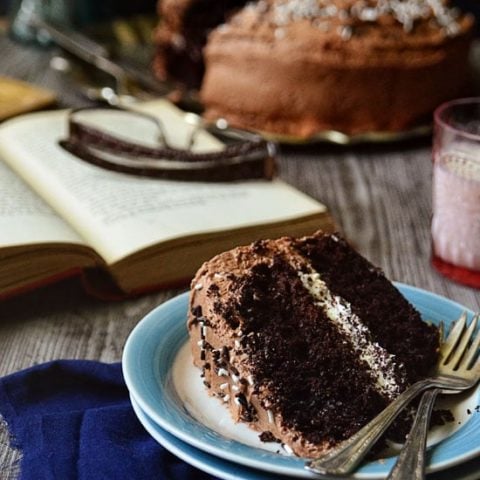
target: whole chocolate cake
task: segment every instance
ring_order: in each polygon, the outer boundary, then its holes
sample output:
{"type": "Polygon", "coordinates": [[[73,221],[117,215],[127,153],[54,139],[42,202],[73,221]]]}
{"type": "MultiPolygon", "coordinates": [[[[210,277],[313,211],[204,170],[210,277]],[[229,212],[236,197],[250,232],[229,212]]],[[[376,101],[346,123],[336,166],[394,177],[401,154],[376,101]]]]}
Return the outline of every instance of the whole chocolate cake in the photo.
{"type": "Polygon", "coordinates": [[[188,327],[195,366],[200,368],[208,391],[227,407],[236,421],[246,422],[261,434],[262,441],[281,441],[286,451],[305,457],[316,456],[353,434],[377,414],[409,384],[426,375],[437,359],[439,335],[436,328],[423,322],[418,313],[380,271],[357,253],[340,237],[319,232],[310,237],[261,241],[220,254],[201,266],[192,283],[188,327]]]}
{"type": "MultiPolygon", "coordinates": [[[[209,24],[198,13],[196,27],[203,32],[203,38],[188,33],[196,8],[205,3],[199,0],[183,0],[176,9],[178,24],[170,20],[171,1],[164,0],[160,4],[164,19],[158,35],[160,45],[156,63],[166,65],[165,47],[179,52],[183,49],[197,58],[198,73],[193,83],[197,85],[203,72],[202,49],[204,44],[205,74],[200,93],[209,120],[224,118],[237,127],[305,138],[324,130],[335,130],[354,135],[367,132],[400,131],[430,121],[432,110],[442,102],[468,93],[469,76],[468,55],[473,29],[473,18],[449,6],[448,0],[262,0],[251,2],[239,9],[246,2],[218,2],[224,10],[215,9],[209,24]],[[226,20],[206,35],[222,18],[226,20]]],[[[192,84],[184,72],[174,72],[184,64],[178,58],[169,67],[157,69],[163,79],[169,71],[176,78],[192,84]]]]}
{"type": "Polygon", "coordinates": [[[349,134],[409,129],[420,122],[430,121],[431,112],[443,101],[465,94],[468,82],[468,54],[473,20],[469,17],[460,15],[458,11],[447,7],[439,0],[328,0],[263,0],[246,8],[210,35],[205,52],[206,72],[201,94],[208,119],[225,118],[234,126],[302,137],[307,137],[321,130],[336,130],[349,134]]]}

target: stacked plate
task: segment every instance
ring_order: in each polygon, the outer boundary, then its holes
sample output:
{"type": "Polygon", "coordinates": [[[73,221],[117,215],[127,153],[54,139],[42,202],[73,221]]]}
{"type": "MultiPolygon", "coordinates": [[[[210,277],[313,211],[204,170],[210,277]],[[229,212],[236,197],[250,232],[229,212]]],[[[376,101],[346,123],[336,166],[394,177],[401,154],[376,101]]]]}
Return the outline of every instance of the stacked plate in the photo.
{"type": "MultiPolygon", "coordinates": [[[[277,443],[261,443],[257,434],[243,424],[234,424],[226,408],[215,398],[209,397],[200,377],[200,371],[192,365],[186,326],[188,303],[188,292],[163,304],[146,316],[132,332],[125,346],[123,361],[124,375],[135,411],[140,421],[153,438],[178,457],[200,469],[222,479],[235,480],[269,480],[286,478],[319,478],[304,469],[304,460],[287,454],[277,443]]],[[[433,430],[429,436],[428,468],[429,478],[436,480],[479,480],[480,473],[480,387],[466,393],[448,396],[442,408],[450,408],[456,420],[433,430]]],[[[443,320],[446,325],[458,318],[466,308],[447,299],[407,285],[396,284],[400,291],[420,312],[424,319],[437,323],[443,320]]],[[[365,464],[351,477],[365,480],[386,478],[396,459],[392,456],[365,464]]]]}

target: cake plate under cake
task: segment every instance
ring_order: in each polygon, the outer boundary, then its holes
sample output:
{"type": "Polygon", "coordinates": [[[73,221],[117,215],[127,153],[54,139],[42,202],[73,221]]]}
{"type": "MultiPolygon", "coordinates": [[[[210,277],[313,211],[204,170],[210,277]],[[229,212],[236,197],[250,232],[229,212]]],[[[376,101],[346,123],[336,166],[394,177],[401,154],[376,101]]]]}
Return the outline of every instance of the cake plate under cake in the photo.
{"type": "MultiPolygon", "coordinates": [[[[355,134],[348,134],[334,130],[327,130],[319,131],[312,135],[306,138],[260,131],[256,132],[266,139],[284,144],[300,145],[304,144],[327,143],[347,146],[351,145],[370,144],[380,144],[409,141],[428,136],[432,133],[432,126],[428,124],[422,124],[403,131],[367,132],[355,134]]],[[[220,120],[222,123],[226,120],[220,120]]]]}
{"type": "MultiPolygon", "coordinates": [[[[334,130],[325,130],[319,131],[307,137],[302,137],[290,135],[274,133],[266,131],[252,131],[245,134],[254,133],[259,135],[267,140],[289,145],[306,145],[319,143],[323,143],[347,146],[366,144],[384,144],[400,142],[406,142],[426,137],[432,134],[432,125],[429,123],[423,123],[412,127],[406,130],[398,131],[378,131],[366,132],[355,134],[348,134],[334,130]]],[[[229,128],[228,122],[221,117],[214,122],[206,122],[198,113],[185,111],[185,122],[198,126],[211,127],[216,130],[219,131],[229,128]]],[[[198,104],[194,110],[199,111],[202,107],[198,104]]],[[[243,130],[235,130],[240,132],[243,130]]]]}

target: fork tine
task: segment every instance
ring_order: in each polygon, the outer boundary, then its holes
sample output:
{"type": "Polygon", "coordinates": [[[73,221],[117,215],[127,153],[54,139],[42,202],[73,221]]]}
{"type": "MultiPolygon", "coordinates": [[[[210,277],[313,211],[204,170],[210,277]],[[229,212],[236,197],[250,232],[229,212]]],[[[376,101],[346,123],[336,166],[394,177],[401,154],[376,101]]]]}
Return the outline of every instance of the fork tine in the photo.
{"type": "MultiPolygon", "coordinates": [[[[474,363],[471,368],[467,372],[472,379],[477,383],[480,379],[480,356],[479,356],[474,363]]],[[[479,344],[480,342],[476,342],[477,344],[477,349],[478,351],[479,344]]]]}
{"type": "MultiPolygon", "coordinates": [[[[480,331],[478,331],[475,338],[474,338],[470,347],[465,354],[464,358],[458,368],[464,369],[468,369],[477,355],[480,347],[480,331]]],[[[476,314],[472,320],[472,324],[478,322],[479,318],[479,314],[476,314]]],[[[480,367],[480,357],[475,364],[472,368],[480,367]]]]}
{"type": "Polygon", "coordinates": [[[468,346],[470,340],[475,330],[477,325],[478,317],[475,315],[472,320],[466,331],[463,332],[460,341],[453,354],[452,359],[448,363],[451,368],[455,369],[459,364],[468,346]]]}
{"type": "Polygon", "coordinates": [[[440,338],[440,343],[443,343],[444,339],[445,331],[445,325],[443,321],[440,321],[438,325],[439,336],[440,338]]]}
{"type": "Polygon", "coordinates": [[[442,357],[442,364],[446,363],[448,359],[456,345],[465,327],[467,316],[466,312],[463,312],[459,319],[455,322],[447,338],[440,348],[440,352],[442,357]]]}
{"type": "Polygon", "coordinates": [[[480,379],[480,357],[478,357],[471,369],[471,370],[473,374],[477,380],[480,379]]]}

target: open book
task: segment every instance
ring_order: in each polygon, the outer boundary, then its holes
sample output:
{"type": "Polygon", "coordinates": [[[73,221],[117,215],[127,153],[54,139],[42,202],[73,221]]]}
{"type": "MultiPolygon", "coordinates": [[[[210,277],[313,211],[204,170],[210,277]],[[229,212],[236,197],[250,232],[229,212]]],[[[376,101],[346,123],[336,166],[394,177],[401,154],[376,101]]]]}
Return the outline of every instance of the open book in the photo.
{"type": "MultiPolygon", "coordinates": [[[[329,231],[335,228],[325,206],[278,180],[271,181],[257,180],[222,183],[183,182],[144,178],[108,171],[80,160],[60,147],[58,141],[66,136],[67,118],[66,110],[28,114],[0,125],[0,297],[8,295],[74,274],[82,274],[87,288],[102,295],[128,295],[187,282],[203,262],[221,251],[262,238],[308,234],[319,228],[329,231]]],[[[143,110],[161,117],[168,137],[178,144],[185,142],[189,133],[181,112],[167,102],[161,100],[142,105],[143,110]]],[[[197,137],[193,148],[200,150],[220,149],[223,145],[215,138],[203,130],[197,137]]],[[[105,118],[98,118],[99,124],[105,124],[105,118]]]]}

